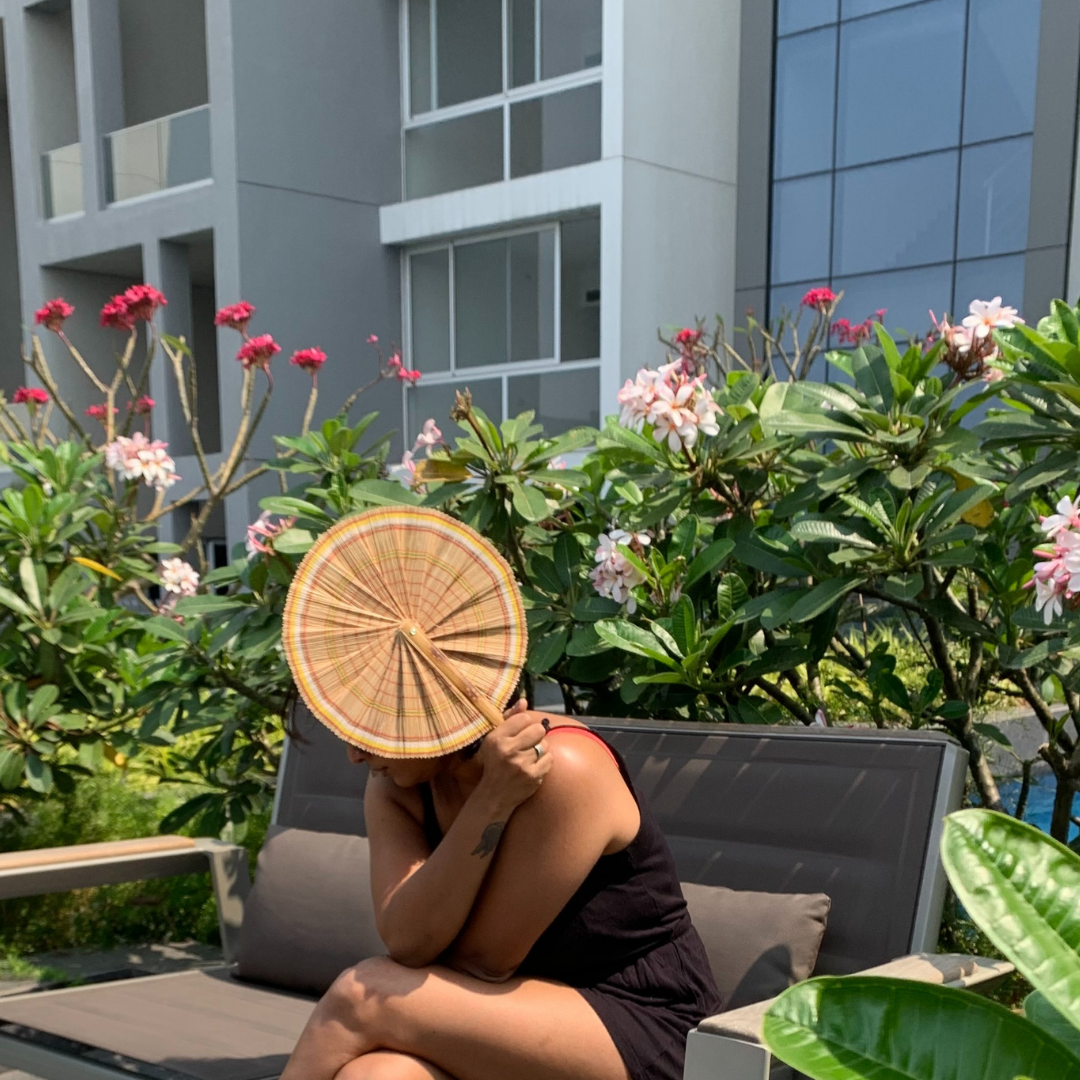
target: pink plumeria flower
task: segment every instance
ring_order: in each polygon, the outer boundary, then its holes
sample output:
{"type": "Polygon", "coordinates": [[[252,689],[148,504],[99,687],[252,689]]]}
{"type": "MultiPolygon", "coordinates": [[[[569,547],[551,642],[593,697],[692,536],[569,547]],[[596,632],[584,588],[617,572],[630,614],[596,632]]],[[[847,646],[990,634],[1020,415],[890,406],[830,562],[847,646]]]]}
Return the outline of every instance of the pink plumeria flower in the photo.
{"type": "Polygon", "coordinates": [[[187,562],[177,557],[161,561],[160,573],[163,587],[170,593],[180,596],[192,596],[196,594],[200,580],[199,573],[187,562]]]}
{"type": "Polygon", "coordinates": [[[295,517],[282,518],[275,521],[274,515],[267,511],[263,511],[258,519],[247,527],[246,534],[245,547],[249,558],[257,554],[274,554],[273,542],[275,538],[295,524],[295,517]]]}
{"type": "Polygon", "coordinates": [[[167,451],[167,444],[160,440],[149,440],[142,432],[135,432],[131,437],[119,436],[104,448],[106,465],[115,471],[126,481],[142,479],[147,485],[163,492],[181,478],[175,471],[175,463],[167,451]]]}
{"type": "Polygon", "coordinates": [[[400,465],[390,467],[390,474],[404,486],[410,488],[414,486],[416,468],[413,451],[406,451],[403,455],[400,465]]]}
{"type": "Polygon", "coordinates": [[[432,417],[425,421],[421,432],[417,435],[413,449],[414,453],[422,447],[429,449],[442,443],[442,433],[432,417]]]}
{"type": "Polygon", "coordinates": [[[1055,507],[1057,514],[1040,517],[1040,526],[1043,532],[1049,537],[1054,537],[1065,530],[1080,529],[1080,495],[1075,501],[1064,496],[1055,507]]]}
{"type": "Polygon", "coordinates": [[[985,338],[996,328],[1011,328],[1024,320],[1019,318],[1017,308],[1002,305],[1002,296],[996,296],[991,301],[973,300],[969,306],[969,315],[963,319],[963,324],[969,331],[973,338],[985,338]]]}

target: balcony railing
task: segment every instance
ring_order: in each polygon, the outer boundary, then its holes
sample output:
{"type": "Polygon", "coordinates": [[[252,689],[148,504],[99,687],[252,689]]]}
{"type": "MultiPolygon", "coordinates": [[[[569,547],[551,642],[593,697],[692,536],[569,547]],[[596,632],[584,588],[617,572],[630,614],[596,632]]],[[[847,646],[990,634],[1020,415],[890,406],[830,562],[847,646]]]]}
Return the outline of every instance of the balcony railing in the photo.
{"type": "Polygon", "coordinates": [[[111,133],[105,137],[107,200],[112,203],[158,192],[211,177],[209,105],[205,105],[111,133]]]}
{"type": "Polygon", "coordinates": [[[42,154],[41,162],[42,166],[44,213],[47,219],[83,212],[84,208],[83,197],[81,144],[75,144],[55,149],[42,154]]]}

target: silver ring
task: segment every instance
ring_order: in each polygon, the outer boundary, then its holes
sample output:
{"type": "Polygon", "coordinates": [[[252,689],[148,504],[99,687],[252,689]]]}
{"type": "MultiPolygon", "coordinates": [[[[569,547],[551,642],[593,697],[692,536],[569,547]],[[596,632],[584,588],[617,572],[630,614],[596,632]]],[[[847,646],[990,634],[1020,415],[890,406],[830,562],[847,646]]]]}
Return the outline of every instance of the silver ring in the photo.
{"type": "Polygon", "coordinates": [[[540,742],[532,746],[536,754],[537,761],[539,761],[545,752],[545,749],[540,742]]]}

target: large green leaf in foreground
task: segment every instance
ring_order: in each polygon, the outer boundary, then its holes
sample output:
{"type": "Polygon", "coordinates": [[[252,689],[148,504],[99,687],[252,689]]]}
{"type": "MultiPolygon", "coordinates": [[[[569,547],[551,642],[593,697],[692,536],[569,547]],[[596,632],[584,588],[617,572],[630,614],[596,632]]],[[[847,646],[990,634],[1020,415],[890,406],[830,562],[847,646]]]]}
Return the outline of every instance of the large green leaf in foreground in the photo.
{"type": "Polygon", "coordinates": [[[815,1080],[1014,1080],[1022,1075],[1034,1080],[1080,1080],[1080,1060],[1039,1028],[1000,1005],[971,993],[929,984],[869,976],[821,977],[791,987],[772,1004],[764,1019],[764,1041],[778,1058],[815,1080]]]}
{"type": "Polygon", "coordinates": [[[954,813],[945,819],[941,853],[950,882],[967,911],[985,933],[1058,1012],[1080,1029],[1080,856],[1036,828],[1003,814],[977,809],[954,813]]]}

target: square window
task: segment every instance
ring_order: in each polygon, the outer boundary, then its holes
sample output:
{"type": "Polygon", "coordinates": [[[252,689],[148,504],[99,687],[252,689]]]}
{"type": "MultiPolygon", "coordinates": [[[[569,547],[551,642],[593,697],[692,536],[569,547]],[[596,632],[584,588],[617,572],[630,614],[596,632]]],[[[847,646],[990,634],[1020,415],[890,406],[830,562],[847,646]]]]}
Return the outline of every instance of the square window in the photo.
{"type": "Polygon", "coordinates": [[[503,88],[502,65],[502,0],[434,0],[434,23],[436,107],[440,108],[500,93],[503,88]]]}
{"type": "Polygon", "coordinates": [[[1032,162],[1032,137],[1025,137],[965,148],[962,158],[958,242],[958,258],[995,255],[1025,250],[1027,240],[1032,162]]]}
{"type": "Polygon", "coordinates": [[[502,379],[498,378],[463,380],[456,383],[426,383],[422,381],[407,390],[408,429],[406,433],[406,443],[411,447],[411,441],[422,428],[426,419],[433,418],[451,444],[456,425],[449,420],[449,413],[454,404],[456,391],[469,389],[473,404],[495,423],[500,423],[502,419],[502,379]]]}
{"type": "Polygon", "coordinates": [[[834,275],[871,272],[952,260],[954,248],[958,152],[951,151],[839,172],[836,177],[833,261],[834,275]]]}
{"type": "Polygon", "coordinates": [[[832,27],[778,40],[776,47],[776,63],[774,117],[774,177],[779,178],[827,170],[833,166],[833,143],[837,30],[832,27]]]}
{"type": "Polygon", "coordinates": [[[954,319],[958,321],[967,314],[971,301],[975,299],[989,300],[996,296],[1001,296],[1004,303],[1022,310],[1025,274],[1025,256],[1016,255],[959,262],[956,267],[955,292],[953,306],[954,319]]]}
{"type": "Polygon", "coordinates": [[[510,108],[511,148],[510,176],[517,177],[554,170],[598,160],[601,152],[601,87],[599,83],[589,85],[513,104],[510,108]]]}
{"type": "Polygon", "coordinates": [[[602,56],[602,0],[537,0],[540,4],[540,78],[546,79],[600,65],[602,56]]]}
{"type": "Polygon", "coordinates": [[[962,64],[964,42],[965,0],[931,0],[842,25],[840,31],[840,58],[837,142],[837,165],[842,167],[954,146],[959,143],[962,64]]]}
{"type": "Polygon", "coordinates": [[[933,310],[939,317],[947,306],[952,292],[952,264],[859,276],[834,281],[833,289],[844,292],[837,315],[854,323],[861,322],[879,309],[885,309],[884,324],[894,336],[923,336],[930,327],[929,311],[933,310]]]}
{"type": "Polygon", "coordinates": [[[596,367],[576,370],[572,369],[533,375],[513,376],[508,379],[507,413],[511,418],[529,409],[534,410],[536,422],[543,425],[545,436],[555,436],[575,427],[586,426],[597,427],[599,423],[599,371],[596,367]]]}
{"type": "Polygon", "coordinates": [[[815,278],[826,280],[829,274],[832,183],[832,174],[827,173],[810,177],[780,181],[773,185],[773,200],[771,238],[771,280],[777,284],[815,278]]]}
{"type": "Polygon", "coordinates": [[[405,161],[406,199],[419,198],[499,181],[504,178],[503,151],[503,110],[499,108],[405,130],[405,161]]]}

